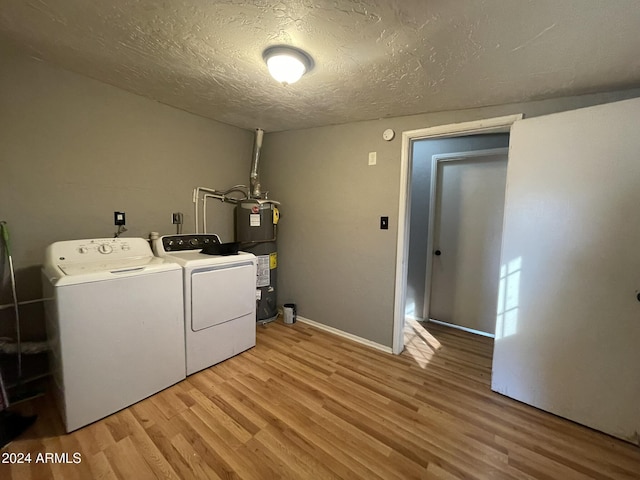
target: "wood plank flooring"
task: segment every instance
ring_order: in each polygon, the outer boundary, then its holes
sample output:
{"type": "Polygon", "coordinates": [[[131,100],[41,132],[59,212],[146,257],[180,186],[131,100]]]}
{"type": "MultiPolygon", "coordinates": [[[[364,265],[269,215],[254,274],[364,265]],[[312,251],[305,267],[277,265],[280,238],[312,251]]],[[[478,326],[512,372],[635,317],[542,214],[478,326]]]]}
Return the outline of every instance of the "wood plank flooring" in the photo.
{"type": "Polygon", "coordinates": [[[408,323],[406,330],[406,351],[400,356],[392,356],[302,324],[284,325],[280,321],[258,328],[257,347],[202,372],[135,405],[66,436],[49,396],[21,406],[23,413],[39,413],[37,424],[1,452],[30,453],[34,460],[39,453],[81,453],[80,464],[43,463],[0,465],[0,479],[319,479],[586,479],[640,479],[640,448],[490,392],[492,340],[432,324],[408,323]]]}

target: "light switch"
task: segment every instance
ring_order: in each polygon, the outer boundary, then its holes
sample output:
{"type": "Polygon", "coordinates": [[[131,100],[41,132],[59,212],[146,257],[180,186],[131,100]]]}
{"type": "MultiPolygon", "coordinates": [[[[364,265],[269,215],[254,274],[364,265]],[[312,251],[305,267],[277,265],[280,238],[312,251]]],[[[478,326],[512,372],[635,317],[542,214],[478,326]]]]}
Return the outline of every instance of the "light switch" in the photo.
{"type": "Polygon", "coordinates": [[[377,152],[369,152],[368,161],[368,165],[376,165],[377,161],[377,152]]]}

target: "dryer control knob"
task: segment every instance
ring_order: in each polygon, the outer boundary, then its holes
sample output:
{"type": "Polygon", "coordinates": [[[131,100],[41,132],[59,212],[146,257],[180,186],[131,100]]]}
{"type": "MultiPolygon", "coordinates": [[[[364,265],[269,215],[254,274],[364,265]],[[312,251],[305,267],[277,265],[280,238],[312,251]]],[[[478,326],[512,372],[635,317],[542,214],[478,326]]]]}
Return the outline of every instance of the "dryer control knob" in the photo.
{"type": "Polygon", "coordinates": [[[193,246],[197,246],[199,242],[197,238],[193,238],[188,242],[193,246]]]}
{"type": "Polygon", "coordinates": [[[108,254],[112,252],[113,250],[113,248],[108,244],[100,244],[98,247],[98,252],[102,254],[108,254]]]}

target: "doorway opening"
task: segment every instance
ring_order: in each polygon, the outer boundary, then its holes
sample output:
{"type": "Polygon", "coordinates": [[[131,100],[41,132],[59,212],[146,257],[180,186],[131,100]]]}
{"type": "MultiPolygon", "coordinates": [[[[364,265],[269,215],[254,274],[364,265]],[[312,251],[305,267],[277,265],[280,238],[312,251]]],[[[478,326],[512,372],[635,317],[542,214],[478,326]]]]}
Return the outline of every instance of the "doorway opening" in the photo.
{"type": "MultiPolygon", "coordinates": [[[[419,180],[418,176],[414,177],[413,170],[414,152],[421,147],[422,140],[455,140],[459,141],[463,138],[470,142],[470,147],[455,147],[449,152],[457,152],[476,149],[503,147],[508,143],[508,133],[513,123],[523,118],[521,114],[490,119],[421,129],[403,133],[399,214],[399,223],[396,256],[396,280],[394,314],[393,352],[398,355],[404,348],[404,333],[405,316],[424,318],[424,293],[427,287],[426,281],[422,280],[422,292],[415,286],[421,283],[419,277],[426,278],[426,233],[423,228],[424,240],[424,262],[416,261],[409,263],[410,243],[412,237],[417,242],[420,236],[420,229],[412,225],[411,212],[420,212],[420,206],[412,208],[413,195],[416,191],[424,196],[424,188],[416,188],[413,180],[419,180]],[[489,146],[473,145],[484,138],[495,142],[499,137],[492,134],[503,134],[501,143],[494,143],[489,146]],[[411,290],[409,290],[409,275],[411,275],[411,290]]],[[[428,226],[428,215],[425,210],[424,217],[428,226]]],[[[441,154],[445,152],[441,151],[432,154],[441,154]]],[[[428,191],[426,198],[430,197],[428,191]]]]}

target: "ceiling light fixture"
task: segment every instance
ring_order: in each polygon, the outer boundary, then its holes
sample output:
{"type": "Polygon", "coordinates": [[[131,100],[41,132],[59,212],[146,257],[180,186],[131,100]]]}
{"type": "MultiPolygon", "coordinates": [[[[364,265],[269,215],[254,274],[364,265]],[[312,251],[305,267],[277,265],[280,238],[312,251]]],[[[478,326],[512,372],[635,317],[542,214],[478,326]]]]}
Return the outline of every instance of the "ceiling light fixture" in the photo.
{"type": "Polygon", "coordinates": [[[279,82],[286,85],[295,83],[307,72],[313,68],[314,64],[312,58],[305,52],[294,47],[286,46],[273,46],[266,49],[263,53],[263,57],[273,78],[279,82]]]}

